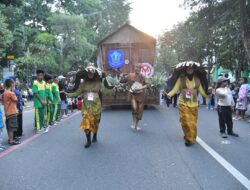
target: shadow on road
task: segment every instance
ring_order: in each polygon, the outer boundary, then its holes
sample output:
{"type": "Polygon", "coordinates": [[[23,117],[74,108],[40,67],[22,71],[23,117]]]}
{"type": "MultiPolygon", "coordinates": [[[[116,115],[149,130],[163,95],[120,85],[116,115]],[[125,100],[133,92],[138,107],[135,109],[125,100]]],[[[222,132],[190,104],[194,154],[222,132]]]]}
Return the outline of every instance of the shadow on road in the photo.
{"type": "MultiPolygon", "coordinates": [[[[104,106],[103,109],[104,111],[113,110],[130,110],[131,108],[131,106],[129,105],[125,105],[123,106],[104,106]]],[[[144,110],[157,110],[157,108],[153,105],[145,105],[144,108],[144,110]]]]}

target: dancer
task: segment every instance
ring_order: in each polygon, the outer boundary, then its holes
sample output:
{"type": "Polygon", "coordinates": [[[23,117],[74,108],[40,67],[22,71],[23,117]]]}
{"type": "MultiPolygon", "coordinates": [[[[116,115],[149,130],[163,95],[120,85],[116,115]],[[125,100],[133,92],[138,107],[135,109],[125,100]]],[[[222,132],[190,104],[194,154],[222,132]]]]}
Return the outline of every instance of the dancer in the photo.
{"type": "Polygon", "coordinates": [[[177,65],[171,78],[168,83],[168,85],[172,90],[168,93],[165,94],[169,97],[174,96],[179,90],[180,92],[178,103],[180,115],[180,120],[182,128],[184,133],[185,145],[189,146],[193,145],[196,141],[197,133],[197,129],[198,103],[198,93],[200,93],[203,97],[207,97],[206,92],[208,88],[208,84],[205,71],[203,67],[199,63],[193,62],[182,62],[177,65]]]}
{"type": "Polygon", "coordinates": [[[76,75],[75,83],[75,87],[73,89],[74,92],[70,93],[64,93],[69,97],[77,97],[81,96],[85,99],[83,99],[82,114],[82,121],[80,127],[80,128],[84,130],[87,139],[87,143],[85,144],[85,148],[87,148],[91,146],[91,133],[93,133],[93,137],[92,141],[93,143],[97,142],[97,134],[100,121],[101,117],[101,103],[100,92],[104,93],[103,90],[104,86],[103,85],[103,78],[105,81],[105,74],[100,71],[96,68],[95,69],[94,64],[89,64],[84,70],[80,70],[76,75]],[[80,82],[82,81],[82,78],[84,82],[80,82]]]}
{"type": "Polygon", "coordinates": [[[132,111],[133,119],[132,123],[131,128],[136,130],[140,130],[142,129],[138,127],[139,119],[141,121],[144,108],[144,100],[145,94],[144,90],[149,87],[149,83],[144,76],[140,73],[141,71],[141,65],[142,64],[138,63],[136,64],[135,65],[135,73],[130,73],[127,75],[126,76],[122,75],[121,78],[121,82],[123,83],[128,82],[129,88],[129,98],[131,101],[132,111]]]}

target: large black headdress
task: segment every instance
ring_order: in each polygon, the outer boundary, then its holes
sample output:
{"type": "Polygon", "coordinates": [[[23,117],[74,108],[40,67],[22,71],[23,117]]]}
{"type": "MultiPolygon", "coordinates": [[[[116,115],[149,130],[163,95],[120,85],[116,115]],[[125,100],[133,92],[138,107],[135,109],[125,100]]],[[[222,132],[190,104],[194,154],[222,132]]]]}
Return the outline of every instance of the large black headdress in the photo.
{"type": "Polygon", "coordinates": [[[179,77],[187,75],[186,74],[187,68],[189,67],[193,67],[194,71],[194,75],[199,78],[202,86],[205,92],[207,92],[208,88],[207,72],[205,70],[204,66],[199,63],[191,61],[184,61],[186,62],[181,62],[179,63],[175,66],[174,71],[171,77],[167,80],[168,91],[171,91],[173,88],[176,82],[179,77]]]}

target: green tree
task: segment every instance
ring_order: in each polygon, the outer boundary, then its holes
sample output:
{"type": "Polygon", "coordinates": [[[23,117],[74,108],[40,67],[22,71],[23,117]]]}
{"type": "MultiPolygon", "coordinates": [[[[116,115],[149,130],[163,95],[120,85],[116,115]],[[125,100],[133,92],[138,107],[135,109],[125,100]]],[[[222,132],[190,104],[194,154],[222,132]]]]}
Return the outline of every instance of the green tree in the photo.
{"type": "Polygon", "coordinates": [[[94,59],[97,42],[105,36],[126,22],[128,22],[130,6],[127,0],[74,0],[70,1],[64,0],[14,0],[8,1],[4,0],[0,2],[0,23],[4,22],[3,29],[0,24],[2,34],[0,40],[5,39],[0,46],[7,54],[13,54],[16,59],[16,71],[24,80],[28,80],[24,77],[34,72],[36,68],[41,67],[51,72],[64,72],[72,66],[83,64],[85,60],[94,59]]]}
{"type": "Polygon", "coordinates": [[[30,44],[27,51],[23,57],[19,57],[16,61],[17,62],[16,71],[17,75],[25,81],[29,82],[27,76],[28,76],[32,75],[35,71],[35,70],[39,68],[51,73],[57,73],[58,69],[57,58],[57,54],[58,56],[56,49],[57,40],[55,36],[51,34],[45,32],[38,35],[37,36],[33,43],[30,44]]]}
{"type": "Polygon", "coordinates": [[[248,64],[250,64],[250,1],[248,0],[240,0],[240,19],[241,33],[244,46],[244,47],[248,61],[248,64]]]}
{"type": "Polygon", "coordinates": [[[158,40],[157,50],[156,69],[157,72],[169,72],[174,68],[172,67],[178,63],[178,56],[174,47],[175,41],[175,36],[173,32],[174,31],[168,31],[163,34],[165,35],[160,36],[158,40]]]}
{"type": "Polygon", "coordinates": [[[95,44],[103,38],[108,34],[112,32],[125,23],[129,22],[129,14],[131,9],[130,4],[127,0],[74,0],[72,1],[60,0],[60,3],[64,10],[72,14],[78,15],[84,17],[86,23],[85,34],[89,41],[95,43],[95,44]]]}
{"type": "Polygon", "coordinates": [[[23,4],[23,0],[1,0],[0,4],[3,4],[9,6],[10,5],[17,6],[21,6],[23,4]]]}
{"type": "Polygon", "coordinates": [[[52,4],[56,1],[54,0],[26,0],[24,5],[22,11],[24,15],[26,25],[27,25],[34,28],[38,28],[42,30],[47,29],[45,30],[49,30],[48,27],[48,19],[51,15],[52,14],[51,9],[52,4]]]}
{"type": "Polygon", "coordinates": [[[86,60],[90,59],[93,55],[95,48],[93,45],[88,42],[84,35],[84,31],[85,21],[82,16],[70,15],[56,14],[51,17],[52,31],[55,33],[58,38],[60,45],[60,53],[61,59],[59,64],[59,68],[67,68],[75,65],[82,64],[83,64],[84,60],[86,60]]]}
{"type": "Polygon", "coordinates": [[[201,12],[205,10],[210,7],[210,11],[204,12],[204,16],[209,17],[213,17],[213,22],[209,25],[208,29],[213,31],[213,35],[214,37],[212,43],[216,45],[214,49],[214,58],[218,61],[218,65],[222,65],[223,67],[232,69],[239,73],[247,68],[247,62],[250,63],[250,17],[250,4],[249,0],[226,0],[222,1],[218,0],[185,0],[185,5],[198,10],[197,12],[201,12]]]}
{"type": "Polygon", "coordinates": [[[129,14],[131,10],[130,3],[126,0],[101,0],[102,6],[102,21],[98,27],[97,29],[98,35],[98,41],[105,37],[105,36],[111,32],[112,32],[122,25],[126,23],[129,23],[129,14]]]}
{"type": "Polygon", "coordinates": [[[5,52],[6,48],[11,44],[13,40],[13,36],[11,31],[8,28],[8,24],[6,23],[6,19],[1,13],[0,11],[0,29],[1,27],[0,34],[0,52],[5,52]]]}

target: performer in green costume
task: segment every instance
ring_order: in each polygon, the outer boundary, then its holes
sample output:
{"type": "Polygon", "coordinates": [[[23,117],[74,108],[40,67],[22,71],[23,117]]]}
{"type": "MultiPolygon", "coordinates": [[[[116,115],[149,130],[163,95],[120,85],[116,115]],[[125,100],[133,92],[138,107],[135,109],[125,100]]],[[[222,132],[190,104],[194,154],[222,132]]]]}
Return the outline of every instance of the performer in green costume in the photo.
{"type": "Polygon", "coordinates": [[[82,121],[80,127],[80,128],[84,130],[85,133],[87,138],[87,142],[84,148],[88,148],[91,144],[91,133],[93,133],[93,137],[92,142],[97,142],[97,134],[100,121],[101,117],[101,99],[100,97],[101,93],[105,93],[103,90],[105,87],[110,89],[113,88],[108,86],[105,78],[105,74],[100,71],[96,68],[95,68],[93,64],[88,65],[85,69],[78,72],[76,76],[74,91],[73,93],[68,93],[66,94],[70,97],[76,97],[81,96],[83,97],[82,116],[82,121]],[[81,83],[82,78],[84,82],[81,83]],[[104,86],[103,84],[104,81],[104,86]]]}

